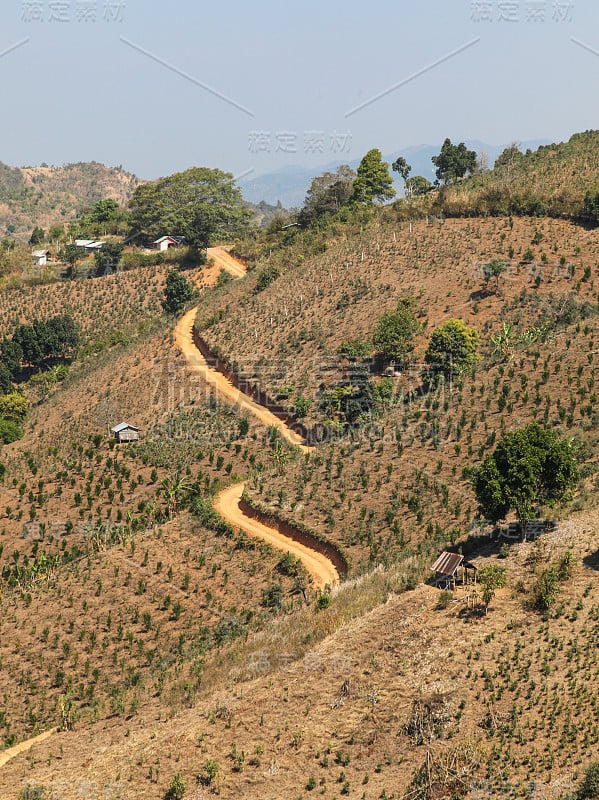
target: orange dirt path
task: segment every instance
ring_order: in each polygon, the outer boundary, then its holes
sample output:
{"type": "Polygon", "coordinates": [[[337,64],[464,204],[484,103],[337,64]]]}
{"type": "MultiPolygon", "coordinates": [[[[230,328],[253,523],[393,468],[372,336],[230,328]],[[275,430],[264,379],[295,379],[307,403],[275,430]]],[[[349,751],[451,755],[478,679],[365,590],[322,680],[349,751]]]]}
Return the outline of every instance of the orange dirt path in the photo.
{"type": "Polygon", "coordinates": [[[4,766],[10,760],[21,753],[27,751],[37,743],[41,742],[53,735],[57,730],[54,728],[28,740],[22,742],[0,753],[0,767],[4,766]]]}
{"type": "Polygon", "coordinates": [[[277,549],[300,558],[305,567],[313,579],[315,587],[323,590],[327,584],[333,586],[339,582],[339,575],[333,563],[325,556],[298,542],[255,519],[246,516],[241,510],[239,505],[244,489],[244,484],[238,484],[228,488],[219,494],[215,502],[215,508],[228,523],[240,528],[250,535],[259,537],[277,549]]]}
{"type": "MultiPolygon", "coordinates": [[[[333,563],[325,556],[258,521],[246,516],[238,506],[243,492],[244,484],[227,488],[216,499],[215,508],[229,523],[242,529],[250,535],[259,537],[276,548],[300,558],[318,588],[323,589],[327,584],[333,586],[339,582],[339,575],[333,563]]],[[[217,389],[220,394],[240,410],[246,410],[266,425],[276,427],[287,441],[305,451],[313,449],[304,444],[303,438],[266,408],[257,403],[238,389],[223,375],[209,366],[193,342],[193,327],[198,307],[187,312],[178,323],[175,330],[175,339],[185,356],[189,366],[217,389]]],[[[209,248],[208,257],[214,260],[216,267],[224,268],[236,277],[243,277],[246,271],[244,265],[237,261],[223,248],[209,248]]]]}
{"type": "Polygon", "coordinates": [[[215,247],[213,248],[208,248],[207,252],[208,260],[213,259],[217,267],[224,269],[236,277],[241,278],[246,274],[246,269],[244,265],[233,257],[228,251],[221,247],[215,247]]]}
{"type": "MultiPolygon", "coordinates": [[[[194,307],[180,319],[175,329],[175,338],[178,345],[183,352],[190,367],[216,388],[219,394],[241,411],[246,410],[267,426],[273,426],[277,428],[286,441],[307,451],[311,449],[305,445],[302,437],[290,428],[270,411],[256,402],[237,388],[223,375],[209,366],[193,342],[193,327],[198,308],[194,307]]],[[[213,258],[216,264],[237,277],[245,275],[245,267],[222,248],[209,248],[208,253],[209,258],[213,258]]]]}

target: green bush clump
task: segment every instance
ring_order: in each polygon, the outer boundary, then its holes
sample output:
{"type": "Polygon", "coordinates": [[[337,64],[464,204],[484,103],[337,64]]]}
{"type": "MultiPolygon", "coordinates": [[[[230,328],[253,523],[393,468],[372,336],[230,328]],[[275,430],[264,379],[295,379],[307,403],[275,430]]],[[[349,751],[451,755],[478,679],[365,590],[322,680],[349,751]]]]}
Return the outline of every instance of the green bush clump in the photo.
{"type": "Polygon", "coordinates": [[[176,773],[170,783],[169,788],[165,796],[165,800],[182,800],[185,794],[186,786],[180,773],[176,773]]]}
{"type": "Polygon", "coordinates": [[[585,772],[585,776],[575,795],[575,800],[594,800],[599,797],[599,761],[596,761],[589,766],[585,772]]]}
{"type": "Polygon", "coordinates": [[[0,418],[0,442],[4,444],[8,444],[16,441],[22,438],[24,434],[23,430],[16,422],[0,418]]]}
{"type": "Polygon", "coordinates": [[[273,283],[280,275],[280,271],[278,267],[274,266],[270,266],[263,269],[259,272],[256,287],[256,292],[261,292],[273,283]]]}
{"type": "Polygon", "coordinates": [[[331,602],[331,596],[327,593],[321,593],[318,598],[316,604],[318,610],[323,610],[329,607],[331,602]]]}

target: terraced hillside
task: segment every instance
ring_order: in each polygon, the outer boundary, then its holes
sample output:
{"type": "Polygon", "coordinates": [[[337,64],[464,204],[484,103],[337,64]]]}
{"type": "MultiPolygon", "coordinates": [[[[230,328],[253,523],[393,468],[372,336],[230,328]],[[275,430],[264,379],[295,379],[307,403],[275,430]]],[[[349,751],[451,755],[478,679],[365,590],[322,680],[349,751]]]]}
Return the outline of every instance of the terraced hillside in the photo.
{"type": "Polygon", "coordinates": [[[599,230],[549,216],[408,219],[402,205],[348,212],[308,229],[255,231],[234,246],[251,266],[246,277],[228,278],[216,264],[186,274],[198,287],[195,342],[221,360],[215,366],[304,427],[312,446],[297,447],[231,392],[223,394],[205,361],[192,357],[191,311],[174,321],[160,311],[164,275],[161,267],[4,294],[2,330],[37,314],[65,310],[75,314],[88,345],[74,362],[65,381],[33,400],[23,439],[2,448],[0,495],[0,732],[5,748],[56,727],[58,731],[0,766],[0,795],[8,797],[98,796],[136,798],[258,797],[401,799],[573,797],[597,751],[598,473],[599,414],[595,375],[599,336],[599,230]],[[470,475],[504,434],[535,420],[568,440],[579,464],[580,478],[562,503],[539,508],[539,516],[554,523],[533,542],[509,541],[479,518],[470,475]],[[339,584],[317,585],[292,553],[283,553],[220,517],[230,496],[237,502],[244,483],[243,507],[267,526],[290,530],[339,554],[339,584]],[[478,330],[475,363],[440,384],[431,383],[425,356],[434,329],[453,317],[478,330]],[[376,354],[375,332],[380,317],[408,296],[416,301],[418,326],[412,359],[400,365],[376,354]],[[478,581],[443,592],[430,579],[432,562],[443,549],[459,550],[477,569],[478,581]],[[115,445],[108,428],[122,419],[140,427],[138,444],[115,445]],[[485,278],[484,267],[493,261],[506,267],[497,281],[485,278]],[[111,340],[111,325],[128,334],[111,340]]]}

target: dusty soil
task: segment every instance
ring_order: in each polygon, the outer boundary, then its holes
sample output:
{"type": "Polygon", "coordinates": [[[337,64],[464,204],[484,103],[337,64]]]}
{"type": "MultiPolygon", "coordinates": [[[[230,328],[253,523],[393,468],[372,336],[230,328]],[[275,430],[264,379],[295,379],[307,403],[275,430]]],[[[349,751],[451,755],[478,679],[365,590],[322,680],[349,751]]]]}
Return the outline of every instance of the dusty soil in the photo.
{"type": "Polygon", "coordinates": [[[42,742],[50,737],[57,731],[54,728],[39,735],[22,742],[0,753],[0,767],[4,766],[9,761],[16,756],[31,749],[35,744],[42,742]]]}
{"type": "Polygon", "coordinates": [[[244,265],[232,256],[228,251],[221,247],[216,247],[212,248],[209,248],[207,252],[209,261],[213,258],[215,265],[218,269],[222,268],[234,276],[240,278],[246,274],[246,269],[244,265]]]}
{"type": "Polygon", "coordinates": [[[285,552],[289,552],[300,559],[312,577],[316,586],[322,590],[327,585],[333,586],[339,582],[339,576],[335,567],[327,557],[269,527],[257,520],[250,518],[244,514],[239,505],[244,489],[244,484],[237,484],[223,491],[218,497],[215,504],[216,510],[231,524],[242,529],[250,535],[259,537],[277,549],[285,552]]]}

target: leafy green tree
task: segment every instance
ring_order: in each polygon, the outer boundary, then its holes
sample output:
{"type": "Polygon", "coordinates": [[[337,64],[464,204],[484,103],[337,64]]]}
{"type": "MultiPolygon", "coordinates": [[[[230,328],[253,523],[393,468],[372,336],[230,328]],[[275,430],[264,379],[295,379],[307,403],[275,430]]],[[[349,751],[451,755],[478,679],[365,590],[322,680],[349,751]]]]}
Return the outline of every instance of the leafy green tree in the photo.
{"type": "Polygon", "coordinates": [[[168,271],[166,279],[165,296],[162,305],[165,311],[170,314],[177,315],[193,297],[194,293],[192,287],[184,276],[179,272],[175,270],[168,271]]]}
{"type": "Polygon", "coordinates": [[[507,265],[505,261],[499,259],[495,259],[483,265],[483,275],[485,287],[489,284],[490,280],[494,277],[497,291],[499,290],[499,280],[502,274],[507,271],[507,265]]]}
{"type": "Polygon", "coordinates": [[[493,523],[506,518],[510,510],[514,510],[526,539],[526,524],[540,504],[548,504],[563,500],[576,485],[579,473],[571,442],[560,438],[552,429],[543,427],[534,422],[521,429],[505,434],[498,443],[493,453],[488,454],[482,465],[473,471],[472,482],[480,512],[493,523]]]}
{"type": "Polygon", "coordinates": [[[23,361],[28,364],[33,366],[37,366],[41,364],[43,360],[43,351],[37,335],[32,325],[27,325],[23,324],[18,326],[13,335],[13,340],[21,349],[23,361]]]}
{"type": "Polygon", "coordinates": [[[79,247],[73,243],[69,243],[59,253],[59,260],[69,265],[68,273],[70,277],[73,275],[74,269],[77,262],[86,255],[84,248],[79,247]]]}
{"type": "Polygon", "coordinates": [[[429,366],[433,378],[442,375],[446,378],[451,378],[458,375],[475,364],[476,360],[476,351],[479,341],[479,335],[476,329],[468,326],[460,319],[450,319],[433,331],[425,356],[425,361],[429,366]]]}
{"type": "Polygon", "coordinates": [[[13,339],[3,338],[0,348],[2,360],[3,364],[7,367],[13,380],[21,370],[21,364],[23,357],[23,352],[18,342],[13,339]]]}
{"type": "Polygon", "coordinates": [[[553,565],[540,572],[531,590],[531,601],[533,608],[545,614],[549,610],[554,603],[560,591],[558,573],[553,565]]]}
{"type": "Polygon", "coordinates": [[[206,168],[193,168],[153,182],[145,183],[137,187],[129,206],[131,234],[148,243],[166,234],[183,236],[192,247],[199,249],[205,247],[214,236],[229,238],[244,231],[252,214],[244,207],[242,195],[231,174],[206,168]]]}
{"type": "Polygon", "coordinates": [[[583,218],[590,223],[595,224],[599,221],[599,192],[595,192],[587,191],[584,199],[583,218]]]}
{"type": "Polygon", "coordinates": [[[406,159],[400,156],[396,160],[392,165],[392,170],[398,173],[403,180],[404,181],[404,185],[406,197],[410,197],[409,196],[407,181],[412,168],[410,164],[406,160],[406,159]]]}
{"type": "Polygon", "coordinates": [[[212,208],[208,207],[196,208],[190,215],[185,230],[185,242],[194,252],[199,253],[206,250],[209,246],[212,234],[218,227],[218,223],[217,212],[212,208]]]}
{"type": "Polygon", "coordinates": [[[494,169],[504,169],[509,175],[514,166],[520,163],[524,160],[525,156],[520,150],[518,145],[515,141],[508,145],[497,158],[494,165],[494,169]]]}
{"type": "Polygon", "coordinates": [[[68,314],[54,316],[44,323],[45,338],[41,337],[45,358],[66,358],[72,356],[74,350],[78,347],[80,340],[80,336],[78,327],[72,317],[68,314]]]}
{"type": "Polygon", "coordinates": [[[348,204],[353,195],[356,172],[347,165],[340,165],[334,173],[326,172],[314,178],[309,189],[302,209],[299,216],[299,222],[302,227],[307,227],[324,215],[334,215],[344,206],[348,204]]]}
{"type": "Polygon", "coordinates": [[[504,567],[490,564],[482,568],[478,574],[478,578],[483,590],[482,594],[485,607],[485,613],[487,612],[489,604],[495,595],[495,591],[506,586],[506,571],[504,567]]]}
{"type": "Polygon", "coordinates": [[[311,407],[312,403],[309,399],[305,398],[302,394],[296,398],[294,406],[294,414],[297,419],[301,419],[307,416],[311,407]]]}
{"type": "Polygon", "coordinates": [[[280,271],[278,267],[273,264],[262,269],[258,274],[256,289],[257,294],[262,291],[272,284],[280,275],[280,271]]]}
{"type": "Polygon", "coordinates": [[[33,230],[28,243],[32,246],[37,246],[41,244],[45,241],[45,231],[40,227],[35,226],[33,230]]]}
{"type": "Polygon", "coordinates": [[[438,156],[433,156],[431,160],[437,168],[436,173],[437,180],[441,180],[445,183],[449,183],[474,172],[476,168],[476,152],[468,149],[462,141],[459,145],[454,145],[449,138],[446,138],[438,156]]]}
{"type": "Polygon", "coordinates": [[[338,354],[353,362],[359,359],[368,359],[372,354],[373,346],[368,340],[354,339],[343,341],[338,350],[338,354]]]}
{"type": "Polygon", "coordinates": [[[407,180],[412,168],[410,164],[406,160],[406,159],[400,156],[396,160],[392,165],[392,170],[398,173],[402,178],[405,182],[407,180]]]}
{"type": "Polygon", "coordinates": [[[230,284],[235,280],[232,275],[228,271],[223,268],[221,268],[218,275],[216,283],[216,288],[221,288],[230,284]]]}
{"type": "Polygon", "coordinates": [[[393,187],[393,179],[389,172],[389,165],[382,160],[382,155],[380,149],[371,149],[363,158],[357,170],[357,175],[353,185],[353,198],[355,202],[370,205],[376,202],[383,202],[394,197],[396,193],[393,187]]]}
{"type": "Polygon", "coordinates": [[[54,358],[68,358],[79,343],[79,334],[77,326],[70,315],[58,315],[47,320],[36,320],[30,325],[23,324],[17,327],[13,335],[13,342],[21,349],[23,361],[34,367],[40,367],[46,360],[54,358]]]}
{"type": "Polygon", "coordinates": [[[283,602],[284,596],[283,588],[278,584],[272,584],[266,589],[262,589],[262,598],[261,602],[264,607],[273,609],[277,609],[281,607],[283,602]]]}
{"type": "Polygon", "coordinates": [[[63,239],[65,235],[64,226],[61,224],[54,224],[49,230],[48,237],[51,242],[57,242],[63,239]]]}
{"type": "Polygon", "coordinates": [[[106,242],[101,248],[94,253],[95,267],[95,273],[97,277],[113,273],[117,269],[124,247],[123,243],[117,242],[106,242]]]}
{"type": "Polygon", "coordinates": [[[430,181],[422,176],[419,175],[406,179],[406,194],[408,197],[417,196],[425,194],[430,190],[432,185],[430,181]]]}
{"type": "Polygon", "coordinates": [[[416,317],[417,309],[417,304],[414,298],[409,297],[400,300],[395,312],[385,312],[379,319],[373,338],[373,343],[378,354],[388,361],[405,362],[414,348],[414,337],[421,327],[416,317]]]}
{"type": "Polygon", "coordinates": [[[7,395],[13,391],[12,379],[12,375],[10,370],[4,362],[0,362],[0,395],[7,395]]]}
{"type": "Polygon", "coordinates": [[[91,221],[95,223],[105,223],[117,219],[120,214],[120,208],[118,202],[110,198],[109,198],[98,201],[95,205],[90,215],[91,221]]]}
{"type": "Polygon", "coordinates": [[[377,398],[373,382],[370,379],[369,369],[363,365],[359,365],[352,370],[349,376],[349,383],[343,383],[330,387],[324,391],[320,401],[319,407],[327,416],[332,423],[338,428],[360,424],[375,408],[377,404],[377,398]]]}
{"type": "Polygon", "coordinates": [[[17,441],[23,437],[24,433],[23,429],[15,422],[1,418],[0,419],[0,443],[8,444],[17,441]]]}

